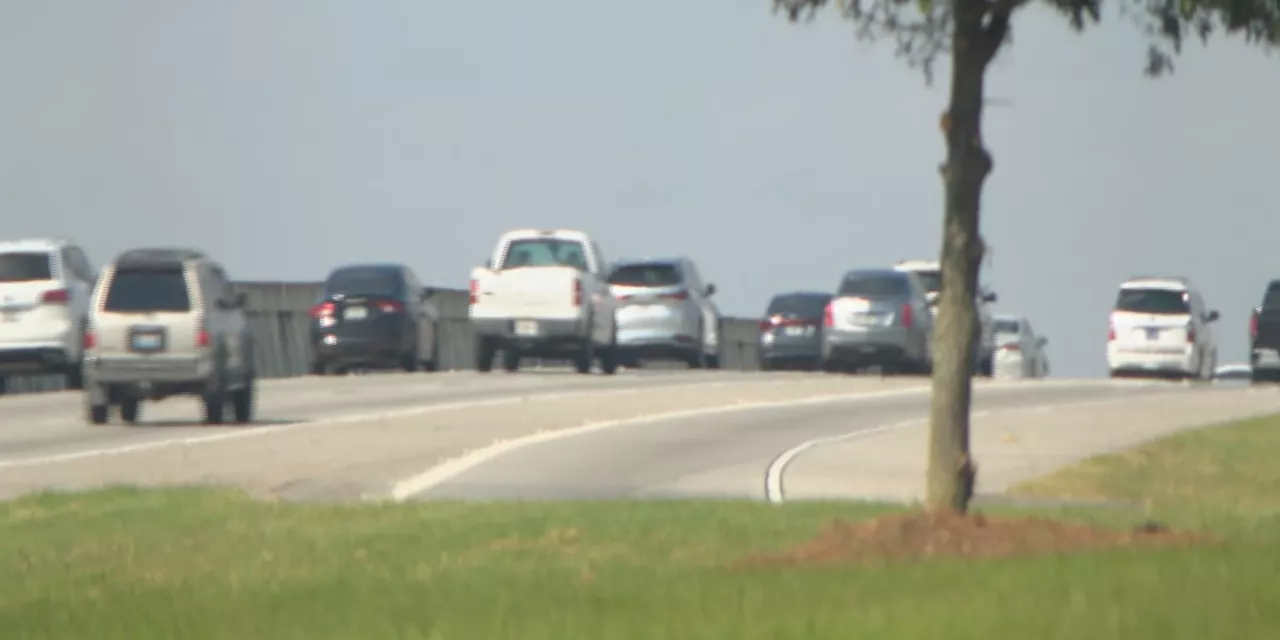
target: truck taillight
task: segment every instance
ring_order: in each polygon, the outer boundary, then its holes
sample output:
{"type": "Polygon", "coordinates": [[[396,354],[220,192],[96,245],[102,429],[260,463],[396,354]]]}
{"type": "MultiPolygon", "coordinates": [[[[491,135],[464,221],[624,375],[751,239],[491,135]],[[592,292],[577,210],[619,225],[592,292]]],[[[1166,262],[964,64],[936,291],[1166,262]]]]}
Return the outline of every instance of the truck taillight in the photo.
{"type": "Polygon", "coordinates": [[[1251,312],[1249,323],[1249,329],[1251,340],[1256,340],[1258,335],[1259,323],[1259,314],[1256,309],[1251,312]]]}
{"type": "Polygon", "coordinates": [[[478,300],[479,284],[476,279],[471,279],[469,286],[469,303],[473,305],[477,303],[478,300]]]}
{"type": "Polygon", "coordinates": [[[575,279],[573,283],[573,300],[572,304],[579,307],[582,303],[582,284],[580,280],[575,279]]]}

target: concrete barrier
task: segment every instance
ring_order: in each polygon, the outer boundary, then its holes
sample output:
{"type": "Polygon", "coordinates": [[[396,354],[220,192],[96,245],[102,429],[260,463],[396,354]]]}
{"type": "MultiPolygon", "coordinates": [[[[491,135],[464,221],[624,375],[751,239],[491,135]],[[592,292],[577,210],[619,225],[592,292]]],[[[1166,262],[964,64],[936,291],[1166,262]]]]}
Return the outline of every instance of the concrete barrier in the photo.
{"type": "MultiPolygon", "coordinates": [[[[255,342],[259,376],[275,378],[308,375],[311,358],[309,309],[321,296],[322,282],[265,282],[236,282],[233,289],[246,294],[246,311],[255,342]]],[[[439,365],[440,370],[464,370],[474,368],[473,336],[468,319],[469,294],[464,290],[435,288],[436,294],[429,298],[429,309],[437,320],[438,347],[441,354],[439,365]]],[[[723,369],[753,370],[758,368],[757,350],[758,320],[726,317],[721,322],[721,365],[723,369]]],[[[0,393],[22,393],[59,390],[63,388],[62,376],[13,376],[6,380],[0,393]]]]}

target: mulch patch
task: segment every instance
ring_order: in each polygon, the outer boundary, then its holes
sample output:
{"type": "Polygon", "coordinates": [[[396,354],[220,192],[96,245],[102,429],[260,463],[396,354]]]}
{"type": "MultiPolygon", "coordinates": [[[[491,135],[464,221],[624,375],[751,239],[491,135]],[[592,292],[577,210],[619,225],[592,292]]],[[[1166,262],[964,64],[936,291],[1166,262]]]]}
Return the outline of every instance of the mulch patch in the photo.
{"type": "Polygon", "coordinates": [[[947,513],[916,512],[851,523],[838,519],[833,521],[814,539],[781,553],[749,557],[744,564],[751,566],[857,563],[888,559],[905,559],[939,557],[961,557],[986,558],[1051,554],[1114,548],[1186,546],[1211,542],[1213,538],[1201,533],[1177,532],[1157,523],[1146,523],[1127,530],[1112,529],[1040,518],[993,518],[978,514],[963,515],[947,513]]]}

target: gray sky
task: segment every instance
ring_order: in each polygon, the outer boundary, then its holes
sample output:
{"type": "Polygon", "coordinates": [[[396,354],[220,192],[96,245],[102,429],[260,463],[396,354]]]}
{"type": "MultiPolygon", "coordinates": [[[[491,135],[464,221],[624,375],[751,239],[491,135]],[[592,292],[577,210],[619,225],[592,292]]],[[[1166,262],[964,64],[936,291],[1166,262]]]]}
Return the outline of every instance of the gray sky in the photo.
{"type": "MultiPolygon", "coordinates": [[[[892,57],[890,45],[860,45],[832,13],[806,27],[770,15],[768,0],[717,0],[611,3],[576,0],[529,3],[297,0],[6,1],[0,4],[0,200],[3,237],[70,235],[85,244],[98,264],[131,245],[202,246],[242,279],[318,279],[339,263],[372,259],[406,261],[433,285],[461,287],[501,231],[512,226],[576,226],[596,233],[610,258],[681,253],[696,257],[727,315],[757,315],[775,290],[832,287],[845,269],[938,254],[941,190],[936,168],[944,150],[936,124],[945,98],[945,73],[933,89],[892,57]]],[[[996,165],[984,198],[984,224],[993,259],[984,277],[1001,295],[1000,311],[1025,313],[1048,338],[1055,375],[1104,373],[1106,317],[1118,283],[1129,274],[1163,272],[1189,275],[1224,317],[1217,329],[1223,362],[1245,358],[1247,312],[1260,296],[1280,229],[1273,177],[1280,163],[1279,61],[1231,40],[1190,46],[1173,77],[1155,82],[1140,77],[1145,44],[1134,27],[1117,18],[1087,36],[1074,35],[1057,16],[1032,9],[1015,21],[1016,44],[994,64],[988,93],[1014,103],[990,108],[985,122],[996,165]]]]}

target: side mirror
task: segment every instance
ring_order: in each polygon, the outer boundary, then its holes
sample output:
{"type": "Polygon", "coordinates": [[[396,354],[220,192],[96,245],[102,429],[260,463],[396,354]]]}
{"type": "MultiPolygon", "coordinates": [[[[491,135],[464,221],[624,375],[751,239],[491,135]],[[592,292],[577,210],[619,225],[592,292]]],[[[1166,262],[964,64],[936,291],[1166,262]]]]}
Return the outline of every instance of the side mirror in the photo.
{"type": "Polygon", "coordinates": [[[717,290],[715,284],[709,284],[706,286],[705,295],[710,296],[714,294],[717,290]]]}
{"type": "Polygon", "coordinates": [[[983,303],[993,303],[997,302],[998,298],[997,294],[993,292],[988,292],[983,294],[982,299],[983,303]]]}
{"type": "Polygon", "coordinates": [[[1219,320],[1219,312],[1215,310],[1212,310],[1207,313],[1205,318],[1205,322],[1213,322],[1219,320]]]}
{"type": "Polygon", "coordinates": [[[492,269],[493,268],[492,259],[486,259],[483,264],[484,264],[484,268],[488,269],[492,269]]]}
{"type": "Polygon", "coordinates": [[[1046,346],[1047,344],[1047,338],[1045,337],[1041,337],[1037,339],[1037,346],[1042,347],[1046,346]]]}
{"type": "Polygon", "coordinates": [[[436,295],[437,290],[431,287],[423,287],[421,294],[421,299],[424,301],[436,295]]]}

